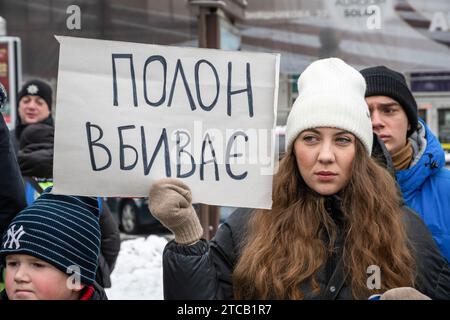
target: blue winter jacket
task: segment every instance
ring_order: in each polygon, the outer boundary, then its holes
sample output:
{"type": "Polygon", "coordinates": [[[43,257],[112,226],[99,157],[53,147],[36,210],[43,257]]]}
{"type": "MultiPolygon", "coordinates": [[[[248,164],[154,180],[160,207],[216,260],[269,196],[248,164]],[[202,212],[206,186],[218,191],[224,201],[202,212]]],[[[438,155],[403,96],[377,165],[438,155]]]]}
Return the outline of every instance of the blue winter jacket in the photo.
{"type": "Polygon", "coordinates": [[[450,171],[444,167],[445,163],[445,154],[438,140],[422,120],[419,120],[421,127],[417,133],[412,136],[411,140],[418,148],[418,152],[410,168],[396,172],[397,180],[407,205],[416,211],[421,217],[430,230],[436,243],[441,251],[442,255],[450,262],[450,171]]]}

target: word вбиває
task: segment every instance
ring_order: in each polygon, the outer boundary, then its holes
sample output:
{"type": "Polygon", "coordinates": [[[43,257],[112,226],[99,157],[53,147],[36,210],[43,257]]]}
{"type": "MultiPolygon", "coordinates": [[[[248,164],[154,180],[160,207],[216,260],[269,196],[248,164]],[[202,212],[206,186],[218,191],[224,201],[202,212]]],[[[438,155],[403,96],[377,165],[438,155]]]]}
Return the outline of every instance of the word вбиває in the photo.
{"type": "MultiPolygon", "coordinates": [[[[175,148],[176,152],[176,178],[186,178],[193,175],[198,167],[199,170],[200,180],[204,180],[205,165],[211,163],[214,167],[215,180],[219,182],[219,175],[218,164],[224,164],[228,176],[234,180],[242,180],[247,176],[247,172],[239,173],[234,173],[231,167],[232,159],[242,157],[242,153],[233,153],[232,151],[235,144],[239,137],[241,141],[248,142],[248,137],[244,131],[236,131],[231,135],[226,143],[225,149],[226,149],[224,161],[217,160],[215,148],[223,148],[223,146],[214,146],[213,139],[208,133],[204,136],[201,145],[201,157],[196,161],[193,156],[188,150],[191,139],[188,132],[178,131],[175,132],[176,140],[175,148]],[[182,154],[189,158],[188,164],[189,170],[182,171],[182,165],[187,163],[181,160],[182,154]],[[187,143],[181,143],[181,136],[187,137],[187,143]],[[207,160],[205,155],[208,151],[212,159],[207,160]]],[[[156,157],[161,152],[164,158],[166,177],[172,177],[171,158],[167,130],[163,128],[159,137],[152,139],[148,139],[143,125],[139,129],[134,125],[116,127],[117,130],[119,143],[118,155],[120,170],[134,170],[142,157],[143,171],[144,175],[149,175],[156,157]],[[137,148],[129,143],[137,141],[124,141],[124,132],[128,130],[139,130],[140,141],[137,148]],[[125,152],[126,150],[134,156],[132,162],[125,163],[125,152]],[[157,140],[153,152],[147,152],[149,142],[154,145],[157,140]]],[[[91,166],[93,171],[102,171],[111,167],[113,158],[112,150],[105,143],[100,142],[104,134],[103,129],[98,125],[86,122],[85,126],[91,166]],[[98,153],[102,152],[102,158],[106,159],[106,163],[98,164],[98,153]]]]}

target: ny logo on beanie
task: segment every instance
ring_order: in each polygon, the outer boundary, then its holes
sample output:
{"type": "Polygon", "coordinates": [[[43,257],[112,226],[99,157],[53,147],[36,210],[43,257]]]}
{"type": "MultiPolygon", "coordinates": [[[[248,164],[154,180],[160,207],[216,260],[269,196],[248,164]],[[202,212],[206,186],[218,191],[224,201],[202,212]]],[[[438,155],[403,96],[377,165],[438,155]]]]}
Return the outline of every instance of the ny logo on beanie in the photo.
{"type": "Polygon", "coordinates": [[[8,247],[8,249],[12,249],[14,244],[16,249],[20,248],[20,245],[19,241],[21,237],[26,233],[24,232],[22,224],[18,230],[15,230],[16,226],[17,225],[13,225],[8,229],[7,234],[7,239],[4,244],[4,248],[8,247]],[[9,242],[9,246],[8,246],[8,242],[9,242]]]}

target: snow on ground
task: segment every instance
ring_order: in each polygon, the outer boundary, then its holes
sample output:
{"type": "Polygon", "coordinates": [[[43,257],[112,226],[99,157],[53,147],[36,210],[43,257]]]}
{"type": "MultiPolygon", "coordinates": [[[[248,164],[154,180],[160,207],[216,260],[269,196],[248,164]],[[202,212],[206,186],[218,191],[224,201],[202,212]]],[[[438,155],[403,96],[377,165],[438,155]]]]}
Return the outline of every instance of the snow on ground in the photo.
{"type": "Polygon", "coordinates": [[[120,299],[127,300],[131,299],[136,300],[156,300],[163,299],[162,268],[162,253],[167,241],[164,237],[151,235],[146,238],[142,237],[131,240],[122,241],[120,251],[115,268],[111,276],[112,287],[106,290],[107,295],[110,300],[118,300],[120,299]]]}

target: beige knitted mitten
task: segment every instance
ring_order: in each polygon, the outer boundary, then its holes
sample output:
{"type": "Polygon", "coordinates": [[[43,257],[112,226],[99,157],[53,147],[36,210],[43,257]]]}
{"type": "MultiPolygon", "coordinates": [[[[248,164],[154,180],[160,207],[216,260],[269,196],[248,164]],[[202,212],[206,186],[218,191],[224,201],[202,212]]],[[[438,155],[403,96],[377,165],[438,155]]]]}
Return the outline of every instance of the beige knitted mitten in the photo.
{"type": "Polygon", "coordinates": [[[381,295],[380,300],[431,300],[429,297],[423,294],[417,290],[413,288],[409,287],[400,287],[398,288],[390,289],[383,294],[381,295]]]}
{"type": "Polygon", "coordinates": [[[184,244],[188,245],[196,242],[203,236],[203,230],[196,213],[192,205],[192,199],[191,192],[188,186],[178,179],[169,178],[156,181],[151,188],[149,195],[149,208],[152,215],[156,218],[175,235],[175,241],[180,244],[184,244]]]}

